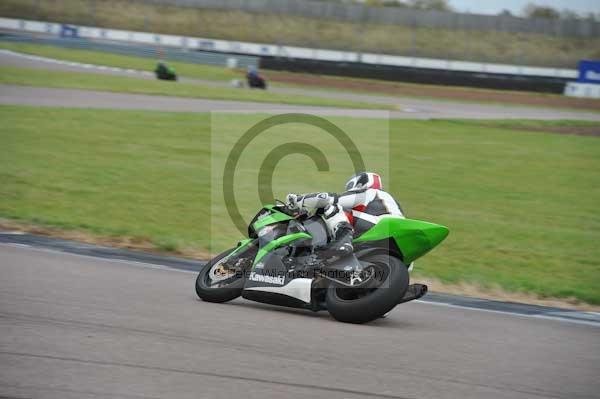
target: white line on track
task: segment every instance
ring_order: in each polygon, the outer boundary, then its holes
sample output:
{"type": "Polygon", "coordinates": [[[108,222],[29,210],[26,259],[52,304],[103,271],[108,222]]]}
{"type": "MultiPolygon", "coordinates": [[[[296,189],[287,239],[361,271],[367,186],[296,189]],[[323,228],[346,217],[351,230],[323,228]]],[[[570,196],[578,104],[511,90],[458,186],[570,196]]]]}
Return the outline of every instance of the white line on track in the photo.
{"type": "MultiPolygon", "coordinates": [[[[526,314],[504,311],[471,307],[458,305],[449,303],[428,301],[420,299],[415,301],[416,303],[434,305],[455,308],[479,311],[484,312],[508,315],[513,316],[548,320],[587,325],[589,326],[600,327],[600,323],[598,322],[577,319],[558,317],[539,314],[526,314]]],[[[580,313],[578,312],[573,312],[573,315],[580,313]]],[[[585,314],[586,312],[580,312],[585,314]]],[[[594,311],[589,313],[595,313],[594,311]]]]}
{"type": "Polygon", "coordinates": [[[153,74],[147,71],[137,70],[129,68],[124,68],[92,64],[61,60],[47,57],[27,54],[5,49],[0,49],[0,55],[5,54],[32,60],[50,63],[66,65],[74,67],[80,67],[86,69],[95,69],[105,71],[107,70],[115,72],[123,72],[133,74],[140,74],[146,76],[152,76],[153,74]]]}

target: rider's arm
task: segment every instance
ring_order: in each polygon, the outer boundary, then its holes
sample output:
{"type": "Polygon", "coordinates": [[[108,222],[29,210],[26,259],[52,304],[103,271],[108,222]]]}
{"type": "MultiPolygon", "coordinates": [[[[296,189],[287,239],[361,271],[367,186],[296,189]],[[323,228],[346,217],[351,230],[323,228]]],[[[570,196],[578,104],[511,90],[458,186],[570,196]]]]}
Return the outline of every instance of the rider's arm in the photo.
{"type": "Polygon", "coordinates": [[[399,203],[395,199],[392,195],[382,190],[378,190],[378,197],[383,203],[385,207],[391,215],[396,215],[404,217],[404,213],[399,203]]]}
{"type": "Polygon", "coordinates": [[[338,198],[337,194],[333,193],[322,192],[320,193],[294,194],[288,194],[287,199],[288,205],[293,209],[303,209],[309,211],[313,211],[326,208],[331,205],[337,204],[338,198]]]}

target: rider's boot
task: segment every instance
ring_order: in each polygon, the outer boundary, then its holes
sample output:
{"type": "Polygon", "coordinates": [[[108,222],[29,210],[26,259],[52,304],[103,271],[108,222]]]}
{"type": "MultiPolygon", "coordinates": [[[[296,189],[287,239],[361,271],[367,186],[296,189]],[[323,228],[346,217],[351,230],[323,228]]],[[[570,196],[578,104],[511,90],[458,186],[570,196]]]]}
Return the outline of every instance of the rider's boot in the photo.
{"type": "Polygon", "coordinates": [[[334,261],[345,256],[350,255],[353,251],[352,238],[353,234],[353,230],[349,223],[345,222],[348,226],[340,226],[337,230],[336,234],[328,244],[315,248],[314,252],[318,259],[328,262],[334,261]]]}

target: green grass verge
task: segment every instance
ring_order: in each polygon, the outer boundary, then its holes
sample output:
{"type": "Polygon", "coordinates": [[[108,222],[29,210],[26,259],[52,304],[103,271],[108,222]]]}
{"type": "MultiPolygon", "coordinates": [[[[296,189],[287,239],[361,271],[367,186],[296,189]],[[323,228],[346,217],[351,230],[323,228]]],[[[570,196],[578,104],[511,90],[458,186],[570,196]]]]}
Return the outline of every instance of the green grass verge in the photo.
{"type": "Polygon", "coordinates": [[[238,101],[333,107],[372,109],[390,109],[390,106],[361,102],[298,95],[292,96],[265,91],[240,89],[224,87],[216,87],[198,84],[141,79],[132,77],[61,71],[52,71],[40,69],[11,67],[0,66],[0,83],[19,85],[58,88],[97,90],[116,92],[158,95],[219,100],[231,100],[238,101]]]}
{"type": "MultiPolygon", "coordinates": [[[[121,55],[102,51],[88,50],[65,48],[56,46],[14,42],[4,41],[0,41],[0,48],[18,52],[69,61],[92,64],[148,71],[154,71],[159,57],[158,53],[156,59],[141,57],[121,55]]],[[[169,66],[173,66],[179,75],[192,78],[222,81],[229,81],[232,79],[239,79],[244,76],[244,72],[216,66],[172,61],[168,61],[169,66]]]]}
{"type": "Polygon", "coordinates": [[[0,4],[0,16],[15,17],[112,28],[222,39],[357,51],[476,61],[575,68],[579,59],[597,59],[600,55],[600,38],[586,39],[549,34],[515,33],[499,30],[477,31],[454,29],[412,28],[408,25],[374,24],[362,24],[333,20],[237,11],[227,11],[202,8],[167,6],[138,1],[122,0],[68,0],[38,1],[34,0],[3,0],[0,4]]]}
{"type": "MultiPolygon", "coordinates": [[[[463,281],[484,285],[498,285],[509,291],[521,291],[556,297],[574,297],[593,304],[600,304],[600,218],[597,209],[600,198],[600,138],[534,132],[530,129],[589,127],[595,125],[575,122],[545,123],[536,122],[418,121],[397,120],[391,123],[391,182],[387,182],[389,189],[402,204],[410,217],[445,224],[452,232],[441,247],[417,262],[417,273],[452,283],[463,281]]],[[[82,229],[104,235],[144,237],[153,240],[159,248],[208,248],[213,252],[237,241],[239,234],[220,227],[217,219],[213,237],[207,234],[209,217],[224,212],[222,203],[209,207],[210,163],[209,118],[207,114],[65,109],[1,106],[0,110],[2,154],[0,158],[0,216],[71,229],[82,229]]],[[[298,178],[297,164],[284,161],[279,164],[285,176],[297,176],[289,184],[303,191],[313,184],[317,190],[327,185],[332,191],[341,187],[345,176],[325,174],[323,179],[310,181],[312,168],[300,168],[302,178],[298,178]]],[[[369,131],[373,144],[363,148],[366,158],[379,158],[382,150],[376,145],[386,133],[375,120],[330,118],[333,122],[350,129],[369,131]]],[[[244,129],[256,116],[232,115],[222,120],[221,131],[244,129]]],[[[288,125],[285,133],[297,138],[304,131],[302,126],[288,125]]]]}

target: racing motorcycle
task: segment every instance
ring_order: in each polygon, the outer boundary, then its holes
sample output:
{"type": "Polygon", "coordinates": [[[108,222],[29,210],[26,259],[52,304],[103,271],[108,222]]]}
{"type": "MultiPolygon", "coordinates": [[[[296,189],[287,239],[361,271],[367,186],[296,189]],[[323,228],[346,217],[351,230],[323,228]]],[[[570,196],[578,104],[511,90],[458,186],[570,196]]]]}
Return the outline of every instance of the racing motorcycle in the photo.
{"type": "Polygon", "coordinates": [[[177,81],[177,76],[176,72],[174,68],[165,64],[161,62],[159,62],[154,72],[155,72],[156,78],[160,80],[177,81]]]}
{"type": "Polygon", "coordinates": [[[267,89],[267,85],[266,81],[264,77],[257,74],[247,74],[247,83],[249,88],[256,88],[265,90],[267,89]]]}
{"type": "Polygon", "coordinates": [[[196,280],[196,294],[204,301],[220,303],[232,300],[240,296],[249,300],[283,306],[309,309],[315,311],[326,310],[338,321],[353,323],[364,323],[380,318],[399,304],[417,299],[427,294],[427,286],[422,284],[409,284],[409,269],[414,261],[431,250],[446,238],[450,230],[441,225],[389,215],[381,217],[377,223],[353,239],[354,250],[352,254],[339,258],[333,258],[324,263],[315,254],[315,248],[324,245],[330,238],[324,222],[319,215],[310,216],[289,208],[287,204],[278,201],[273,205],[266,205],[257,213],[248,226],[248,238],[239,241],[236,247],[219,254],[203,266],[196,280]]]}

